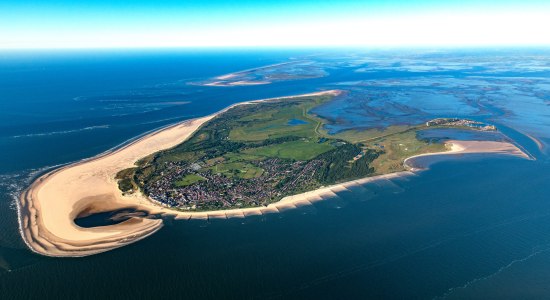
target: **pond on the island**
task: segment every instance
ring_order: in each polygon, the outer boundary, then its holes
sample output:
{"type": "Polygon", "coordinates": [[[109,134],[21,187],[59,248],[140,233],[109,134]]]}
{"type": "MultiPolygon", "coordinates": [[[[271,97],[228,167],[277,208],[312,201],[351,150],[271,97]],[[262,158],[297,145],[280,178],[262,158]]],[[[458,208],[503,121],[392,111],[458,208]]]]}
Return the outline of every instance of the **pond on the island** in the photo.
{"type": "Polygon", "coordinates": [[[297,119],[292,119],[288,121],[287,124],[291,126],[302,125],[309,123],[303,120],[297,119]]]}

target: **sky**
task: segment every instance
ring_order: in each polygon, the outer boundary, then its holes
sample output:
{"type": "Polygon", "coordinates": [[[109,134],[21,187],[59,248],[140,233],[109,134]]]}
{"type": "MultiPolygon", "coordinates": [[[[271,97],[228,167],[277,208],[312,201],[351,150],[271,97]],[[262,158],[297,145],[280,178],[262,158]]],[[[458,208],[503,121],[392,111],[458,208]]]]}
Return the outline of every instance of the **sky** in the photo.
{"type": "Polygon", "coordinates": [[[418,46],[458,47],[479,46],[550,46],[550,0],[462,0],[458,1],[410,0],[359,1],[265,0],[70,0],[0,0],[0,49],[103,48],[220,47],[411,47],[418,46]]]}

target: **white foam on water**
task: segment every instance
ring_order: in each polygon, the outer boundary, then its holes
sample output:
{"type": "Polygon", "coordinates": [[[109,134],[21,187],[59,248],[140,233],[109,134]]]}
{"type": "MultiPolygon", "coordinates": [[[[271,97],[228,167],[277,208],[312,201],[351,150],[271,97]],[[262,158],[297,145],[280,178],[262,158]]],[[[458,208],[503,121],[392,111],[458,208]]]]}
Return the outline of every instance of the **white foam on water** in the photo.
{"type": "Polygon", "coordinates": [[[60,135],[73,133],[92,130],[99,129],[106,129],[110,127],[110,125],[98,125],[96,126],[90,126],[82,128],[76,129],[59,131],[55,131],[43,133],[32,133],[28,134],[11,136],[11,138],[17,138],[36,137],[47,136],[60,135]]]}

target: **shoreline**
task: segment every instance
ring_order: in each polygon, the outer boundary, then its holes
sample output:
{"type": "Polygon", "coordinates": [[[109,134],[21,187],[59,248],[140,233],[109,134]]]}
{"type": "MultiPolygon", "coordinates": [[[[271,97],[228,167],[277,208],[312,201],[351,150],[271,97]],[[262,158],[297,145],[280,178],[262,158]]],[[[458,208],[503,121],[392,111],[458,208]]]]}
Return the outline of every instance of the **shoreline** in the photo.
{"type": "Polygon", "coordinates": [[[259,70],[268,69],[274,67],[300,62],[301,61],[288,61],[284,62],[278,63],[268,65],[260,66],[261,67],[251,68],[221,75],[214,77],[214,79],[223,80],[229,80],[241,75],[259,70]]]}
{"type": "Polygon", "coordinates": [[[413,172],[426,169],[428,167],[421,167],[413,165],[415,159],[432,156],[452,155],[475,154],[499,154],[515,156],[530,160],[535,159],[514,144],[509,142],[491,141],[467,141],[449,140],[445,142],[449,150],[444,152],[426,153],[412,156],[405,159],[403,164],[406,169],[413,172]]]}
{"type": "Polygon", "coordinates": [[[218,115],[238,105],[245,105],[262,101],[327,94],[338,95],[340,91],[332,90],[286,97],[280,97],[236,103],[208,116],[187,120],[160,128],[137,138],[133,138],[112,150],[108,150],[96,156],[61,166],[37,177],[28,188],[23,191],[16,202],[18,215],[19,231],[25,243],[33,252],[48,256],[86,256],[114,249],[142,239],[158,230],[162,227],[162,220],[134,218],[118,224],[93,228],[82,228],[75,225],[73,220],[84,211],[91,213],[126,208],[142,209],[154,214],[166,214],[165,208],[155,205],[147,198],[133,195],[125,196],[118,190],[118,185],[114,177],[118,171],[134,166],[135,161],[153,153],[176,146],[187,139],[204,123],[218,115]]]}
{"type": "MultiPolygon", "coordinates": [[[[163,225],[163,219],[131,218],[119,224],[89,228],[78,227],[73,220],[80,215],[108,211],[125,208],[144,210],[151,214],[173,217],[178,220],[244,217],[278,212],[306,205],[329,198],[351,187],[369,182],[414,175],[415,169],[399,172],[368,177],[320,188],[312,191],[285,197],[279,201],[264,207],[242,208],[202,212],[179,211],[156,204],[149,198],[140,193],[125,195],[119,190],[115,175],[121,170],[132,167],[137,160],[159,151],[173,147],[185,141],[206,122],[232,108],[239,105],[245,105],[265,101],[319,95],[339,95],[342,91],[335,90],[291,96],[249,101],[234,104],[208,116],[187,120],[155,130],[125,144],[116,149],[106,151],[96,156],[75,162],[50,171],[36,178],[28,188],[24,190],[17,201],[17,205],[20,233],[26,244],[33,252],[47,256],[66,257],[75,257],[91,255],[111,250],[141,240],[161,229],[163,225]]],[[[472,153],[496,153],[512,155],[528,158],[526,154],[513,144],[502,142],[473,142],[452,141],[452,151],[418,155],[405,159],[405,165],[420,156],[472,153]]]]}

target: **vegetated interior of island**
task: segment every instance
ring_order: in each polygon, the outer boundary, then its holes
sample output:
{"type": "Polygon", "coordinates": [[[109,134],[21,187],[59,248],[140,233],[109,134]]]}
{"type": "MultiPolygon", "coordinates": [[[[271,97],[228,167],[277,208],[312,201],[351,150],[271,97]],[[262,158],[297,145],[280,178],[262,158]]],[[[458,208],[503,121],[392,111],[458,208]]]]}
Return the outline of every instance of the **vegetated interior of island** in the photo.
{"type": "Polygon", "coordinates": [[[377,174],[384,174],[404,170],[403,159],[418,154],[445,151],[445,144],[419,138],[417,132],[424,129],[445,126],[483,130],[494,130],[494,127],[467,120],[451,119],[438,119],[414,126],[392,126],[382,129],[349,130],[334,134],[330,134],[322,128],[330,122],[310,112],[313,108],[331,100],[334,95],[320,95],[270,100],[235,106],[206,123],[187,140],[174,148],[156,153],[138,161],[135,168],[126,169],[117,174],[119,188],[125,193],[143,192],[154,202],[176,209],[198,211],[262,206],[279,200],[286,196],[312,190],[324,186],[377,174]]]}

